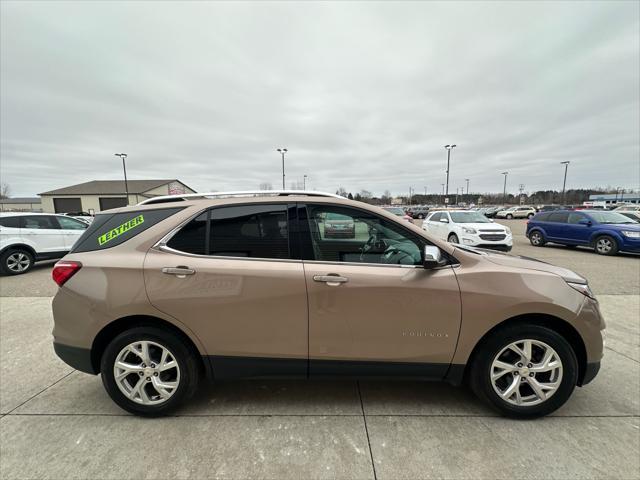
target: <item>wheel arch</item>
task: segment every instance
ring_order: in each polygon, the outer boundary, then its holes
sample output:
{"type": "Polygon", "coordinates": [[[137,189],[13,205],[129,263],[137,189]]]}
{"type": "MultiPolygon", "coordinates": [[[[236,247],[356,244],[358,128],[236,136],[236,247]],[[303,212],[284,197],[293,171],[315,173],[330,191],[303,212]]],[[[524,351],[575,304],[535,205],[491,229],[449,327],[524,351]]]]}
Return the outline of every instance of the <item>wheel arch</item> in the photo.
{"type": "Polygon", "coordinates": [[[582,386],[586,371],[587,365],[587,360],[586,347],[578,331],[568,322],[558,317],[547,314],[524,314],[506,319],[493,327],[484,334],[476,343],[463,368],[459,372],[451,371],[447,378],[453,383],[460,383],[466,381],[472,364],[480,348],[493,333],[500,329],[515,325],[527,323],[544,327],[554,331],[562,336],[569,343],[576,355],[578,363],[578,378],[577,385],[582,386]]]}
{"type": "Polygon", "coordinates": [[[15,243],[6,246],[0,251],[0,255],[1,255],[8,251],[19,249],[23,249],[28,251],[32,256],[33,254],[34,260],[35,260],[37,256],[37,253],[34,248],[30,245],[23,243],[15,243]]]}
{"type": "Polygon", "coordinates": [[[100,366],[101,358],[107,346],[111,340],[121,333],[132,328],[145,326],[163,329],[171,332],[179,337],[192,351],[201,370],[205,373],[207,377],[212,377],[212,371],[209,363],[200,353],[195,343],[185,332],[175,325],[158,317],[147,315],[135,315],[120,318],[104,326],[95,337],[92,343],[91,350],[91,362],[93,369],[96,374],[100,373],[100,366]]]}

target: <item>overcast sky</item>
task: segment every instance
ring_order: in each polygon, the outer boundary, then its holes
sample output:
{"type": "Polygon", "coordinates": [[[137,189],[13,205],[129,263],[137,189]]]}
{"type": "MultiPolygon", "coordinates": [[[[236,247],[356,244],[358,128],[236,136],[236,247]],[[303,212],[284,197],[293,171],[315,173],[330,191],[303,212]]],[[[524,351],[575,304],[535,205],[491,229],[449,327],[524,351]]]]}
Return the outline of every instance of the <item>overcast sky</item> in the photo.
{"type": "Polygon", "coordinates": [[[129,179],[177,178],[199,191],[257,188],[262,181],[281,186],[280,146],[290,149],[286,161],[287,187],[307,173],[312,189],[335,191],[340,185],[351,191],[406,193],[409,188],[439,192],[445,179],[447,142],[459,144],[452,154],[450,192],[470,178],[471,192],[502,191],[502,171],[509,171],[508,190],[514,193],[523,182],[526,191],[562,187],[563,161],[570,160],[567,187],[616,186],[638,189],[640,181],[640,3],[635,1],[571,2],[347,3],[67,2],[48,1],[28,2],[1,1],[1,177],[15,196],[25,196],[94,179],[122,179],[122,167],[114,153],[127,152],[129,179]]]}

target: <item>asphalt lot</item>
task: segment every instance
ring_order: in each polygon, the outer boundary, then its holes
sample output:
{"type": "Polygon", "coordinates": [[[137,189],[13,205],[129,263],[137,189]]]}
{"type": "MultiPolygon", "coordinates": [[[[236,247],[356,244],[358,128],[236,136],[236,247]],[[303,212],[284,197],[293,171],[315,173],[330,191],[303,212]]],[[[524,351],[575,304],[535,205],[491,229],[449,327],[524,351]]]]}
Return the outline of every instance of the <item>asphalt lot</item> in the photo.
{"type": "Polygon", "coordinates": [[[591,385],[576,391],[568,403],[551,417],[527,422],[502,419],[480,404],[466,389],[435,383],[406,382],[262,381],[221,383],[202,389],[193,400],[173,417],[149,420],[132,417],[118,408],[104,392],[100,379],[76,372],[56,358],[52,348],[50,302],[56,288],[50,278],[51,263],[39,266],[25,276],[0,278],[0,477],[5,478],[321,478],[482,478],[493,479],[640,478],[640,257],[631,255],[604,258],[586,250],[557,247],[533,248],[526,241],[523,221],[504,221],[515,233],[514,253],[533,257],[573,269],[589,279],[608,323],[606,352],[601,372],[591,385]]]}

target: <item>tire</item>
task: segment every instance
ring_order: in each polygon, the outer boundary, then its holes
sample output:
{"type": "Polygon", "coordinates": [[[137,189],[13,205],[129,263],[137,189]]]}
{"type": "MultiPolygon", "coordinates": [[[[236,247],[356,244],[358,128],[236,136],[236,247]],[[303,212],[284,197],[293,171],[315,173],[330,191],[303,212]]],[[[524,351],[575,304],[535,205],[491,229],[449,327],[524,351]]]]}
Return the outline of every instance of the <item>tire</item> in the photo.
{"type": "Polygon", "coordinates": [[[3,275],[18,275],[26,273],[33,267],[35,258],[32,253],[27,250],[19,248],[9,249],[0,255],[0,270],[3,275]]]}
{"type": "Polygon", "coordinates": [[[424,215],[423,214],[419,214],[418,217],[418,219],[424,219],[424,215]]]}
{"type": "Polygon", "coordinates": [[[459,239],[457,235],[454,233],[453,233],[448,236],[448,242],[451,243],[459,243],[459,239]]]}
{"type": "MultiPolygon", "coordinates": [[[[135,327],[120,334],[113,339],[106,348],[101,359],[101,375],[104,387],[113,401],[125,410],[136,415],[147,417],[155,417],[164,415],[172,411],[193,395],[198,386],[200,374],[197,353],[175,334],[165,329],[147,326],[135,327]],[[114,369],[117,360],[137,366],[131,372],[119,381],[116,380],[114,369]],[[142,342],[147,342],[149,365],[145,362],[142,355],[138,356],[132,352],[127,353],[127,346],[143,352],[142,342]],[[169,352],[165,358],[165,365],[173,357],[176,365],[160,372],[163,351],[169,352]],[[160,392],[169,397],[163,400],[160,392]],[[130,393],[130,395],[125,394],[121,388],[130,393]],[[172,388],[164,385],[178,385],[172,388]],[[141,385],[140,389],[135,388],[141,385]]],[[[119,373],[127,373],[123,368],[119,373]]]]}
{"type": "Polygon", "coordinates": [[[618,251],[619,247],[617,241],[612,237],[608,235],[601,235],[596,238],[594,244],[594,250],[597,254],[610,256],[615,255],[618,251]]]}
{"type": "Polygon", "coordinates": [[[534,214],[533,213],[529,213],[527,216],[528,219],[530,219],[534,217],[534,214]]]}
{"type": "Polygon", "coordinates": [[[499,329],[480,345],[472,360],[470,375],[471,388],[478,397],[505,416],[520,419],[529,419],[548,415],[563,405],[571,395],[577,383],[578,377],[578,364],[576,354],[566,339],[556,332],[548,328],[532,324],[519,324],[499,329]],[[540,368],[535,365],[542,365],[545,352],[552,352],[551,361],[557,365],[547,372],[529,372],[529,368],[540,368]],[[521,351],[526,352],[525,341],[531,341],[531,361],[526,363],[522,357],[509,347],[515,344],[519,346],[521,351]],[[494,361],[498,359],[506,366],[512,366],[513,370],[494,366],[494,361]],[[544,398],[537,394],[532,385],[543,385],[539,390],[544,398]],[[493,382],[492,377],[493,373],[499,375],[493,382]],[[500,396],[499,391],[509,397],[500,396]]]}
{"type": "Polygon", "coordinates": [[[506,217],[506,219],[512,220],[513,219],[513,215],[511,214],[507,214],[506,217]]]}
{"type": "Polygon", "coordinates": [[[529,234],[529,239],[532,246],[537,247],[541,247],[545,245],[546,241],[544,238],[543,234],[539,231],[535,230],[529,234]]]}

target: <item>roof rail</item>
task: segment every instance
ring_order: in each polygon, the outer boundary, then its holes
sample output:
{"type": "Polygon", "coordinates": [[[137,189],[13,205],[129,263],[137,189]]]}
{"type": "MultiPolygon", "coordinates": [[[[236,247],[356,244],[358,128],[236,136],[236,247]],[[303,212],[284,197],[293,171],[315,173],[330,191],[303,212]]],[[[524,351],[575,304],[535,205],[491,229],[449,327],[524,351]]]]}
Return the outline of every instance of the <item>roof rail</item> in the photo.
{"type": "Polygon", "coordinates": [[[330,197],[343,199],[345,197],[335,194],[323,192],[303,190],[248,190],[245,191],[211,192],[201,193],[168,195],[152,197],[143,201],[138,203],[138,205],[145,205],[178,201],[182,201],[190,199],[207,198],[241,197],[278,196],[298,195],[324,197],[330,197]]]}

